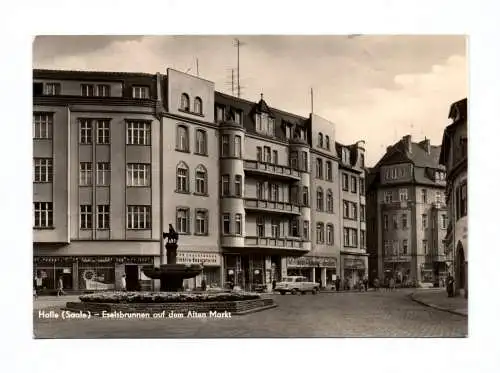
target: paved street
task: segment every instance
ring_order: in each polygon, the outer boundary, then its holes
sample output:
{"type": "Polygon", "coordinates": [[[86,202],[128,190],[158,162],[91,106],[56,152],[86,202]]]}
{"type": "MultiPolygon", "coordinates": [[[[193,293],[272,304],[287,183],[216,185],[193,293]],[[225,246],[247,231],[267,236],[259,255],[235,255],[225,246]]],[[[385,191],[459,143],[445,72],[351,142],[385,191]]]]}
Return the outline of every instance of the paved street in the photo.
{"type": "Polygon", "coordinates": [[[457,315],[423,306],[411,300],[409,295],[412,291],[403,289],[391,292],[342,293],[296,296],[288,295],[284,296],[276,295],[277,308],[243,316],[234,316],[230,319],[178,319],[114,320],[95,318],[88,320],[68,320],[38,319],[38,310],[34,310],[34,335],[39,338],[186,338],[254,337],[258,338],[273,337],[463,337],[467,335],[467,317],[457,315]]]}

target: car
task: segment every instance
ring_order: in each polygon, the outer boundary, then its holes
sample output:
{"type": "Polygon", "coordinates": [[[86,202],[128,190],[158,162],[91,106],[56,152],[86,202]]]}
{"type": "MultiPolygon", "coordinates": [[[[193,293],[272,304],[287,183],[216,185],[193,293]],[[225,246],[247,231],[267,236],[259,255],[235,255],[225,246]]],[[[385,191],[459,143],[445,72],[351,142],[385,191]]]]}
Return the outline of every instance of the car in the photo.
{"type": "Polygon", "coordinates": [[[278,292],[282,295],[285,295],[286,293],[297,294],[304,294],[310,291],[312,294],[316,294],[319,292],[320,284],[315,282],[310,282],[306,277],[302,276],[285,276],[281,281],[277,283],[274,290],[278,292]]]}

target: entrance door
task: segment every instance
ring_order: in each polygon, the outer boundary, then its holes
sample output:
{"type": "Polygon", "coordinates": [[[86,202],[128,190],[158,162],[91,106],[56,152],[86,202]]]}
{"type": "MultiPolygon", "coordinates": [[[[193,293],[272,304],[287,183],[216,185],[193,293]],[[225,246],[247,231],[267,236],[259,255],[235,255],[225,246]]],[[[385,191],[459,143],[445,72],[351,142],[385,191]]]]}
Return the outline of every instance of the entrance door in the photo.
{"type": "Polygon", "coordinates": [[[322,284],[321,278],[321,274],[322,270],[320,267],[316,267],[315,270],[315,279],[314,281],[320,284],[321,287],[324,287],[325,285],[326,284],[322,284]]]}
{"type": "Polygon", "coordinates": [[[128,291],[135,291],[140,290],[139,281],[139,270],[138,265],[125,265],[126,283],[127,292],[128,291]]]}

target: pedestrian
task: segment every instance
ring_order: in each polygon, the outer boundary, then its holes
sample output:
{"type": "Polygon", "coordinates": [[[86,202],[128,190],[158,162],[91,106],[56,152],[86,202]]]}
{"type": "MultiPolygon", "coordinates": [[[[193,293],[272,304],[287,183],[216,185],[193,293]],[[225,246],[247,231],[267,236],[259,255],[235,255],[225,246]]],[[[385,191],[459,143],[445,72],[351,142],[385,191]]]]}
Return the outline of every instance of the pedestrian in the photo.
{"type": "Polygon", "coordinates": [[[57,296],[64,295],[65,295],[65,293],[63,289],[63,279],[61,275],[58,280],[57,296]]]}
{"type": "Polygon", "coordinates": [[[276,285],[276,279],[273,279],[272,284],[272,289],[274,292],[276,285]]]}
{"type": "Polygon", "coordinates": [[[374,281],[373,279],[373,284],[375,288],[375,291],[379,291],[380,282],[379,281],[378,277],[375,277],[374,281]]]}
{"type": "Polygon", "coordinates": [[[206,291],[207,287],[205,279],[203,278],[201,282],[201,285],[202,291],[206,291]]]}
{"type": "Polygon", "coordinates": [[[368,290],[368,278],[366,275],[363,281],[363,283],[366,293],[368,290]]]}
{"type": "Polygon", "coordinates": [[[126,276],[127,275],[123,274],[121,280],[121,291],[127,291],[126,284],[126,276]]]}
{"type": "Polygon", "coordinates": [[[33,282],[33,295],[36,300],[38,296],[37,292],[38,288],[37,283],[37,279],[35,275],[33,282]]]}
{"type": "Polygon", "coordinates": [[[391,277],[389,281],[389,285],[390,291],[393,291],[395,288],[395,279],[391,277]]]}

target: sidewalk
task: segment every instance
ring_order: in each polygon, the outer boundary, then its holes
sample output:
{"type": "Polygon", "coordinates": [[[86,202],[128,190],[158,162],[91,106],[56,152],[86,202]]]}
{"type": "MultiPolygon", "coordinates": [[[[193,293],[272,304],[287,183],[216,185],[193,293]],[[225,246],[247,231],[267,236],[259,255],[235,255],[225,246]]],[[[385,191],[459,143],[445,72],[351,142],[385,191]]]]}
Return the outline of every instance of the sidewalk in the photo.
{"type": "Polygon", "coordinates": [[[411,299],[416,302],[424,305],[430,307],[440,310],[464,316],[468,316],[468,300],[461,296],[452,297],[448,297],[446,291],[442,289],[430,290],[420,290],[415,292],[410,295],[411,299]]]}
{"type": "Polygon", "coordinates": [[[64,295],[59,297],[55,296],[39,296],[37,299],[33,299],[33,310],[48,309],[60,308],[66,305],[67,302],[74,302],[79,301],[79,295],[64,295]]]}

